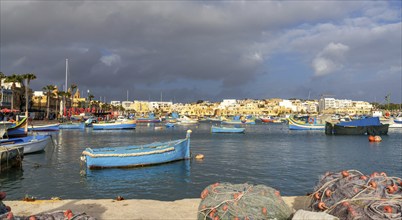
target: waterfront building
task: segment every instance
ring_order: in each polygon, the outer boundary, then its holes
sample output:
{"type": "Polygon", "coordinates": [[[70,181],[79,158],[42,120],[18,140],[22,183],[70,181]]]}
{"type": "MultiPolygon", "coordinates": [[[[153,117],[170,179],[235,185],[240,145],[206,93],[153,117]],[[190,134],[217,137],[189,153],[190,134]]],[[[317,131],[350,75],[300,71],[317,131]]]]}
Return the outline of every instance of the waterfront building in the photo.
{"type": "Polygon", "coordinates": [[[363,101],[354,101],[346,99],[323,98],[322,98],[319,101],[319,112],[321,113],[332,114],[338,114],[359,115],[368,114],[372,111],[373,107],[370,103],[363,101]]]}
{"type": "Polygon", "coordinates": [[[121,106],[121,101],[111,101],[110,104],[114,106],[121,106]]]}
{"type": "Polygon", "coordinates": [[[297,107],[294,105],[293,104],[291,100],[281,100],[283,101],[279,102],[279,106],[284,108],[287,109],[288,109],[292,112],[297,112],[297,107]]]}
{"type": "Polygon", "coordinates": [[[131,105],[132,107],[134,102],[130,101],[122,101],[121,104],[124,109],[127,110],[134,110],[132,109],[131,109],[131,105]]]}
{"type": "Polygon", "coordinates": [[[10,110],[11,106],[12,93],[11,89],[7,89],[2,87],[3,88],[0,88],[1,89],[0,108],[9,108],[10,110]]]}

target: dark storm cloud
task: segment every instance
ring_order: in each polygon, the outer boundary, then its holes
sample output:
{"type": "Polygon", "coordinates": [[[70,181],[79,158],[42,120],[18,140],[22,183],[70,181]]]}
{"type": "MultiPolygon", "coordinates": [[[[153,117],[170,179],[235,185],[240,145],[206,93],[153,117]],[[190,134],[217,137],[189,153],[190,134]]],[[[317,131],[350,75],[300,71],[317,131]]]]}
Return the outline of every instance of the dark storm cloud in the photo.
{"type": "MultiPolygon", "coordinates": [[[[1,1],[1,47],[0,68],[5,74],[33,72],[37,75],[38,79],[32,82],[32,87],[37,90],[48,84],[55,84],[60,86],[64,83],[65,59],[69,58],[69,83],[76,83],[82,91],[90,90],[96,97],[107,97],[111,99],[125,99],[126,90],[130,90],[132,94],[131,99],[157,99],[161,90],[173,97],[176,101],[194,99],[219,99],[232,97],[243,98],[267,94],[275,94],[282,89],[278,84],[269,89],[258,83],[263,77],[274,73],[263,69],[270,65],[270,59],[278,53],[305,53],[305,65],[310,66],[314,59],[327,58],[317,63],[323,65],[336,61],[336,68],[324,70],[327,75],[348,65],[347,60],[341,59],[337,60],[321,51],[332,41],[336,45],[346,45],[349,49],[348,53],[366,55],[373,51],[356,50],[353,36],[348,39],[341,35],[335,39],[328,39],[334,33],[322,24],[331,23],[335,31],[338,27],[348,28],[358,26],[353,18],[348,24],[344,19],[350,17],[357,9],[373,17],[372,13],[382,19],[395,19],[386,5],[377,3],[297,2],[254,2],[148,1],[33,1],[25,2],[1,1]],[[332,24],[333,20],[343,24],[332,24]],[[383,9],[374,11],[373,7],[383,9]]],[[[304,85],[293,84],[291,89],[282,90],[283,98],[296,95],[306,86],[313,85],[309,80],[314,70],[294,73],[305,77],[304,85]]],[[[382,37],[372,37],[374,32],[370,32],[366,37],[377,45],[372,47],[381,50],[382,37]]],[[[387,50],[394,45],[389,41],[383,50],[387,50]]],[[[291,66],[291,63],[280,63],[276,65],[291,66]]],[[[391,28],[386,30],[391,30],[390,34],[399,37],[391,28]]],[[[366,26],[378,24],[371,20],[366,26]]],[[[384,51],[385,57],[391,53],[384,51]]],[[[390,65],[395,65],[394,61],[390,61],[390,65]]]]}

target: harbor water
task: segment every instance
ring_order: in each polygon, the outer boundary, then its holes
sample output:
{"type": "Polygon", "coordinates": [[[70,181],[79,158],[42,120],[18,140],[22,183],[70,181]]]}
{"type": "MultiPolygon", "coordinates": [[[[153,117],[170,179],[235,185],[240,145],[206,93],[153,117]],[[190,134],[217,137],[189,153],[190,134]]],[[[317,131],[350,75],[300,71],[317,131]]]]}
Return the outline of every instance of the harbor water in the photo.
{"type": "Polygon", "coordinates": [[[50,143],[44,152],[24,156],[23,169],[13,169],[0,174],[0,191],[7,192],[9,200],[20,200],[26,195],[34,196],[38,199],[49,199],[53,197],[59,197],[63,199],[90,199],[123,197],[129,199],[176,200],[186,198],[198,198],[202,190],[210,184],[217,182],[264,184],[280,190],[282,195],[289,196],[305,195],[310,193],[321,175],[328,171],[338,172],[342,170],[355,169],[367,174],[384,171],[390,176],[402,177],[402,129],[390,129],[388,135],[382,137],[382,142],[375,143],[369,142],[367,136],[326,136],[323,131],[290,131],[285,124],[265,124],[247,125],[245,134],[214,134],[210,133],[211,123],[201,123],[197,125],[179,126],[172,128],[154,129],[164,124],[151,125],[137,125],[136,130],[112,131],[93,131],[90,127],[83,130],[62,130],[51,134],[55,144],[50,143]],[[192,129],[191,142],[191,155],[202,154],[206,157],[201,161],[193,159],[154,166],[124,169],[87,170],[80,158],[82,151],[87,147],[125,146],[145,144],[184,138],[187,129],[192,129]]]}

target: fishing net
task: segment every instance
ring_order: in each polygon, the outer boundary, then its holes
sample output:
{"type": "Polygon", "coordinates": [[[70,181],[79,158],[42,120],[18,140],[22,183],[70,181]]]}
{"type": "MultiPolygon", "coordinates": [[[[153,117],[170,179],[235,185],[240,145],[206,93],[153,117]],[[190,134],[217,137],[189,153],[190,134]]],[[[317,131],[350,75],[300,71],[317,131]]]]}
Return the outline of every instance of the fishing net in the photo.
{"type": "Polygon", "coordinates": [[[385,219],[392,219],[390,220],[402,219],[402,179],[398,177],[389,177],[383,172],[379,173],[375,172],[369,176],[362,173],[356,170],[350,170],[334,173],[327,173],[322,176],[311,196],[311,200],[310,205],[313,211],[323,211],[342,219],[370,219],[374,220],[385,219]]]}
{"type": "Polygon", "coordinates": [[[2,215],[0,215],[0,219],[15,220],[29,220],[33,219],[38,220],[68,220],[72,219],[77,220],[96,220],[96,218],[90,216],[84,213],[74,214],[73,214],[71,210],[68,210],[64,211],[57,211],[45,213],[35,214],[37,215],[26,216],[14,216],[11,211],[6,214],[2,215]]]}
{"type": "Polygon", "coordinates": [[[202,201],[201,202],[198,209],[198,219],[251,219],[287,219],[291,216],[292,211],[286,203],[282,199],[279,192],[273,188],[262,185],[239,184],[221,183],[216,183],[207,187],[202,191],[201,196],[202,201]]]}

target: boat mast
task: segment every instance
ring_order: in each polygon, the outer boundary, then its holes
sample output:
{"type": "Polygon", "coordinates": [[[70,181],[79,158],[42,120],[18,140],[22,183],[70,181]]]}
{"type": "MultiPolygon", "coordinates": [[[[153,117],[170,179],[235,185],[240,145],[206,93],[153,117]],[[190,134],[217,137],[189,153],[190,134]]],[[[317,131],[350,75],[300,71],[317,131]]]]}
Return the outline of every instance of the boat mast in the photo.
{"type": "Polygon", "coordinates": [[[26,105],[25,114],[25,118],[26,122],[25,123],[24,132],[27,133],[28,131],[28,122],[29,124],[28,119],[28,86],[29,86],[28,82],[28,78],[24,79],[26,80],[25,85],[26,85],[25,88],[25,99],[26,99],[25,101],[26,105]]]}
{"type": "Polygon", "coordinates": [[[66,66],[65,81],[65,92],[67,92],[68,80],[68,59],[66,59],[66,66]]]}

